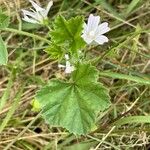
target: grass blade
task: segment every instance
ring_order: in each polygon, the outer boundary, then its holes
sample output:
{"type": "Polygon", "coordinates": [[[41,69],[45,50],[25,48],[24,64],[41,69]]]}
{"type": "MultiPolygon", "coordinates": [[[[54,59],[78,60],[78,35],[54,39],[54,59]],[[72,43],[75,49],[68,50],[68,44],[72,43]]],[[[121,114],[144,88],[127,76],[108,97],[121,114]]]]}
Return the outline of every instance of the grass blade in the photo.
{"type": "Polygon", "coordinates": [[[8,82],[7,87],[3,95],[0,100],[0,112],[2,110],[9,96],[9,94],[11,90],[11,88],[13,84],[13,76],[12,74],[8,82]]]}
{"type": "Polygon", "coordinates": [[[136,82],[142,84],[146,84],[150,85],[150,79],[144,78],[146,79],[137,76],[127,75],[119,73],[109,72],[110,71],[106,71],[104,72],[100,72],[99,75],[102,76],[113,77],[111,78],[125,79],[127,80],[136,82]]]}
{"type": "Polygon", "coordinates": [[[19,103],[18,103],[21,97],[21,96],[23,89],[24,86],[23,86],[16,95],[15,100],[14,98],[14,103],[13,103],[11,108],[8,112],[6,116],[0,126],[0,133],[1,133],[11,118],[17,107],[19,103]]]}
{"type": "Polygon", "coordinates": [[[8,60],[8,55],[7,48],[1,36],[0,37],[0,65],[6,65],[8,60]]]}
{"type": "Polygon", "coordinates": [[[132,0],[130,4],[128,6],[126,11],[126,15],[130,14],[137,5],[141,0],[132,0]]]}
{"type": "Polygon", "coordinates": [[[130,116],[128,117],[119,119],[118,121],[114,122],[114,125],[118,126],[126,124],[137,123],[150,123],[150,116],[130,116]]]}
{"type": "Polygon", "coordinates": [[[122,19],[124,18],[120,15],[119,14],[112,6],[113,5],[109,4],[106,0],[96,0],[97,4],[100,4],[102,7],[115,16],[119,18],[123,18],[122,19]]]}

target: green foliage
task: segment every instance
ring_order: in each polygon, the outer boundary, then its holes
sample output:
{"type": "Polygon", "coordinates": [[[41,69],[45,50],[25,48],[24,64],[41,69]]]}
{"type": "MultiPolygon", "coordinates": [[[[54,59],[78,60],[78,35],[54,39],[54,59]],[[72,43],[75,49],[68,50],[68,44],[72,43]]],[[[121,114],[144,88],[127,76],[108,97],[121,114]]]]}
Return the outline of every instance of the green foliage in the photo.
{"type": "Polygon", "coordinates": [[[8,112],[6,116],[3,120],[2,122],[1,120],[0,127],[0,135],[11,118],[14,113],[16,109],[19,104],[19,101],[21,97],[23,90],[24,84],[15,96],[13,104],[12,103],[11,107],[8,112]]]}
{"type": "MultiPolygon", "coordinates": [[[[36,29],[37,30],[41,28],[41,25],[39,24],[34,24],[26,22],[22,22],[22,28],[23,32],[25,29],[25,31],[34,30],[36,29]]],[[[17,28],[17,25],[12,25],[14,26],[10,25],[14,28],[17,28]]]]}
{"type": "Polygon", "coordinates": [[[80,84],[84,83],[82,84],[91,83],[97,83],[98,75],[98,70],[94,67],[87,64],[82,64],[84,65],[80,65],[76,66],[79,68],[74,72],[73,71],[72,77],[72,81],[76,83],[76,84],[80,84]]]}
{"type": "Polygon", "coordinates": [[[132,0],[128,6],[126,10],[126,15],[129,15],[134,9],[138,4],[138,3],[142,1],[140,0],[132,0]]]}
{"type": "Polygon", "coordinates": [[[1,35],[0,38],[0,65],[6,65],[8,60],[8,54],[6,46],[3,40],[2,39],[1,35]]]}
{"type": "Polygon", "coordinates": [[[34,98],[31,102],[32,107],[32,111],[36,112],[40,111],[41,106],[40,106],[39,102],[35,99],[34,98]]]}
{"type": "Polygon", "coordinates": [[[89,141],[86,141],[88,142],[83,142],[77,143],[67,146],[66,146],[61,150],[90,150],[91,148],[91,147],[95,146],[98,142],[93,141],[95,142],[91,141],[93,142],[89,141]]]}
{"type": "Polygon", "coordinates": [[[6,103],[9,97],[9,95],[11,92],[11,91],[13,84],[13,78],[14,80],[13,72],[12,74],[9,78],[9,80],[7,84],[7,86],[3,94],[0,99],[0,112],[2,110],[6,103]]]}
{"type": "Polygon", "coordinates": [[[51,44],[45,51],[46,52],[50,55],[51,58],[57,59],[62,58],[64,53],[64,49],[62,47],[55,44],[51,44]]]}
{"type": "Polygon", "coordinates": [[[95,0],[95,1],[98,5],[99,3],[101,7],[105,9],[116,17],[121,18],[123,18],[111,4],[106,0],[95,0]]]}
{"type": "MultiPolygon", "coordinates": [[[[8,54],[6,46],[4,43],[4,40],[3,42],[1,35],[0,37],[0,65],[6,65],[8,60],[8,54]]],[[[2,29],[8,27],[10,18],[6,15],[4,13],[3,14],[1,10],[0,13],[0,29],[2,29]]]]}
{"type": "Polygon", "coordinates": [[[65,46],[67,50],[73,53],[76,53],[76,51],[84,47],[85,45],[85,43],[81,37],[81,33],[83,28],[83,24],[84,22],[83,17],[79,16],[74,18],[69,19],[71,20],[67,20],[63,17],[61,16],[57,16],[54,23],[54,30],[50,33],[52,41],[56,44],[65,46]]]}
{"type": "Polygon", "coordinates": [[[0,13],[0,29],[8,27],[10,18],[6,15],[1,12],[0,13]]]}
{"type": "Polygon", "coordinates": [[[60,126],[65,128],[71,132],[75,134],[86,134],[92,130],[95,126],[95,123],[96,117],[99,112],[99,111],[103,111],[107,108],[108,108],[110,104],[109,97],[107,89],[104,88],[103,85],[97,82],[98,76],[98,71],[93,67],[88,64],[81,64],[83,65],[78,65],[77,69],[73,72],[70,82],[66,82],[58,80],[52,80],[44,87],[37,93],[36,98],[40,104],[42,108],[42,114],[46,121],[51,125],[60,126]]]}

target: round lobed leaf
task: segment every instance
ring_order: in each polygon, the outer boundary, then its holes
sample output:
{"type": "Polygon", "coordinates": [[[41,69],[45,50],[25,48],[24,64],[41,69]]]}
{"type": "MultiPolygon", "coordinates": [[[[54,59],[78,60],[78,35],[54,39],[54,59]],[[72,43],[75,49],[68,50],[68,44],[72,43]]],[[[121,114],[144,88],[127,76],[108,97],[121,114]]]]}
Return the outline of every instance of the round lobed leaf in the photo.
{"type": "Polygon", "coordinates": [[[97,73],[96,69],[93,67],[87,64],[81,64],[83,65],[79,65],[78,70],[74,71],[73,76],[72,78],[73,82],[66,82],[58,80],[51,80],[48,85],[44,87],[37,93],[36,98],[40,104],[42,108],[42,114],[46,121],[48,123],[51,125],[60,126],[65,128],[71,132],[71,133],[78,134],[86,134],[91,131],[94,126],[95,126],[95,122],[97,115],[99,111],[103,111],[107,108],[108,108],[110,104],[108,90],[101,84],[96,81],[97,73]]]}

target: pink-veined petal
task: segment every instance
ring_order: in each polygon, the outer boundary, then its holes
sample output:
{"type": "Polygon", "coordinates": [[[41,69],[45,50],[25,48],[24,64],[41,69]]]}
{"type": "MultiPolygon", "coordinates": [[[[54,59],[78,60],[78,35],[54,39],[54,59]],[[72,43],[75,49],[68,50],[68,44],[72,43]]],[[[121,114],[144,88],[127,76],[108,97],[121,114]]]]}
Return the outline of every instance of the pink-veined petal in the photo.
{"type": "Polygon", "coordinates": [[[91,15],[89,16],[87,25],[88,27],[88,31],[92,31],[91,30],[95,31],[97,28],[100,21],[100,17],[98,16],[93,16],[93,14],[89,14],[91,15]]]}
{"type": "Polygon", "coordinates": [[[108,23],[106,22],[103,23],[98,26],[98,34],[101,34],[99,35],[104,34],[110,30],[109,26],[108,28],[108,23]]]}
{"type": "Polygon", "coordinates": [[[105,43],[106,42],[108,42],[108,38],[106,36],[102,35],[99,36],[98,35],[95,39],[95,43],[96,42],[101,45],[105,43]]]}

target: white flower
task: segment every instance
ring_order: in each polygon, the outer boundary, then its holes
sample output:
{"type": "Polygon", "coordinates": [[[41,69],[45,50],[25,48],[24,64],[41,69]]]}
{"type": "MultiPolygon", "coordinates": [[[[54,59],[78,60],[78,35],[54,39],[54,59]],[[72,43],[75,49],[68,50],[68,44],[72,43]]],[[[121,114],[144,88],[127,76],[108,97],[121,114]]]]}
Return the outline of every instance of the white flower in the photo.
{"type": "Polygon", "coordinates": [[[34,0],[29,0],[32,5],[33,6],[35,10],[31,9],[31,11],[24,10],[24,9],[22,10],[24,17],[22,19],[27,22],[41,24],[43,24],[43,22],[46,18],[47,20],[47,16],[50,9],[53,4],[53,1],[50,1],[45,9],[40,6],[33,1],[34,0]]]}
{"type": "Polygon", "coordinates": [[[84,24],[84,28],[82,33],[83,33],[81,37],[82,37],[87,44],[96,43],[100,44],[101,45],[106,42],[108,42],[108,38],[106,36],[102,35],[110,30],[109,26],[108,28],[108,24],[109,23],[105,22],[101,24],[99,24],[100,22],[100,17],[98,16],[93,16],[93,14],[90,14],[89,19],[88,17],[88,21],[87,25],[85,22],[84,24]]]}
{"type": "Polygon", "coordinates": [[[60,64],[57,66],[60,68],[65,68],[65,73],[68,74],[69,74],[76,69],[73,68],[75,67],[71,65],[69,61],[69,55],[67,53],[65,56],[66,61],[66,65],[65,66],[60,64]]]}

